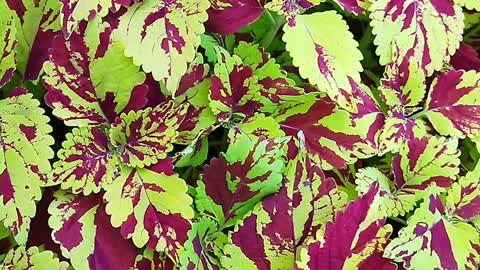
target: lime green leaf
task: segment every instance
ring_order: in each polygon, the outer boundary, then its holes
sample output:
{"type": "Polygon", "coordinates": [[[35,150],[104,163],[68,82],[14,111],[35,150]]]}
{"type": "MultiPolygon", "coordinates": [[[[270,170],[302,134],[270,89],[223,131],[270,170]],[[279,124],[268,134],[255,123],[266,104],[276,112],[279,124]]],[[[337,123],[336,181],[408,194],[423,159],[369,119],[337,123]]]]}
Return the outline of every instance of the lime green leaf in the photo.
{"type": "Polygon", "coordinates": [[[152,72],[154,78],[158,81],[163,81],[170,92],[174,93],[182,76],[187,70],[187,64],[194,59],[197,48],[200,44],[200,36],[204,31],[203,23],[208,19],[206,11],[209,7],[209,0],[189,0],[167,1],[144,0],[140,3],[130,6],[128,10],[120,19],[119,26],[115,34],[116,38],[125,45],[125,56],[132,57],[135,65],[141,65],[144,71],[148,73],[152,72]]]}
{"type": "Polygon", "coordinates": [[[457,4],[466,7],[468,9],[474,9],[478,11],[480,11],[480,2],[476,0],[452,0],[457,4]]]}
{"type": "Polygon", "coordinates": [[[113,180],[117,172],[118,158],[110,151],[109,146],[108,137],[102,129],[96,128],[83,127],[74,129],[66,135],[66,140],[62,144],[62,148],[58,153],[59,160],[53,164],[53,169],[48,176],[49,180],[56,184],[61,183],[62,189],[71,189],[74,194],[82,192],[85,196],[91,193],[98,193],[102,188],[105,189],[113,180]]]}
{"type": "Polygon", "coordinates": [[[462,37],[464,16],[461,8],[457,6],[450,0],[427,1],[423,0],[380,0],[372,1],[370,18],[372,19],[373,33],[376,37],[374,42],[378,47],[376,52],[380,57],[380,63],[385,65],[391,62],[401,63],[407,58],[414,62],[428,75],[442,68],[443,64],[449,61],[450,56],[454,54],[462,37]]]}
{"type": "Polygon", "coordinates": [[[1,1],[0,4],[0,14],[3,14],[0,18],[0,51],[1,55],[0,60],[0,87],[6,84],[11,78],[16,67],[15,55],[16,37],[16,30],[14,20],[14,14],[8,7],[5,1],[1,1]]]}
{"type": "Polygon", "coordinates": [[[103,198],[107,202],[106,211],[111,217],[111,222],[114,227],[121,227],[121,233],[126,238],[131,238],[137,247],[146,246],[154,250],[167,253],[177,263],[179,252],[187,240],[187,234],[191,227],[190,220],[195,215],[191,206],[192,198],[187,195],[187,184],[173,170],[172,159],[166,159],[148,168],[131,168],[123,166],[118,178],[110,185],[103,198]]]}
{"type": "Polygon", "coordinates": [[[197,193],[195,202],[198,209],[202,214],[214,217],[221,226],[232,226],[242,218],[258,202],[264,197],[276,192],[280,187],[283,175],[283,170],[285,162],[284,158],[286,154],[286,144],[290,138],[280,138],[273,140],[255,137],[251,138],[246,135],[242,134],[232,141],[226,153],[222,153],[219,158],[213,158],[205,168],[202,177],[198,182],[197,193]]]}
{"type": "Polygon", "coordinates": [[[357,47],[358,43],[353,39],[353,35],[348,30],[348,26],[341,16],[334,11],[328,11],[306,15],[297,15],[283,27],[285,33],[283,39],[286,43],[286,48],[290,53],[293,59],[293,64],[299,68],[300,74],[303,78],[308,79],[310,83],[318,87],[319,91],[325,91],[332,100],[336,101],[339,106],[353,112],[356,111],[356,104],[351,94],[352,90],[351,81],[360,81],[360,73],[363,69],[360,62],[363,57],[357,47]]]}
{"type": "Polygon", "coordinates": [[[9,270],[9,269],[16,270],[66,270],[69,268],[69,264],[66,262],[62,262],[50,251],[40,251],[39,247],[34,246],[27,249],[24,247],[19,247],[15,249],[10,250],[2,264],[2,269],[9,270]]]}
{"type": "Polygon", "coordinates": [[[174,107],[173,102],[166,102],[154,108],[149,108],[135,112],[134,110],[127,114],[122,114],[113,125],[109,134],[112,145],[118,149],[118,153],[123,163],[129,166],[136,167],[140,167],[149,166],[166,157],[168,152],[173,151],[173,145],[178,135],[177,129],[182,122],[186,114],[187,106],[180,106],[174,107]]]}
{"type": "Polygon", "coordinates": [[[0,192],[0,221],[13,232],[17,243],[22,245],[26,243],[31,219],[35,216],[36,208],[35,202],[41,199],[41,191],[40,187],[46,184],[45,174],[49,172],[51,168],[49,161],[54,154],[50,146],[55,142],[49,134],[53,129],[48,125],[49,118],[44,115],[44,110],[39,107],[39,101],[32,99],[32,94],[21,94],[0,100],[0,183],[1,187],[0,192]]]}
{"type": "Polygon", "coordinates": [[[399,262],[403,262],[406,269],[420,269],[424,270],[445,269],[449,269],[470,270],[477,269],[480,258],[479,250],[480,246],[479,234],[472,226],[464,222],[456,222],[452,220],[446,215],[443,203],[438,195],[429,195],[411,217],[408,220],[407,226],[400,231],[398,237],[392,240],[386,248],[384,256],[399,262]]]}
{"type": "Polygon", "coordinates": [[[434,185],[436,190],[445,190],[449,188],[459,171],[458,165],[460,164],[459,155],[457,148],[458,143],[456,139],[446,139],[442,137],[429,137],[431,138],[414,139],[405,144],[400,147],[399,153],[394,155],[392,163],[393,182],[377,169],[373,168],[360,169],[356,176],[357,190],[360,194],[366,193],[371,185],[378,181],[384,198],[384,202],[382,206],[387,212],[389,216],[394,216],[403,215],[413,209],[417,202],[425,196],[431,186],[434,185]]]}

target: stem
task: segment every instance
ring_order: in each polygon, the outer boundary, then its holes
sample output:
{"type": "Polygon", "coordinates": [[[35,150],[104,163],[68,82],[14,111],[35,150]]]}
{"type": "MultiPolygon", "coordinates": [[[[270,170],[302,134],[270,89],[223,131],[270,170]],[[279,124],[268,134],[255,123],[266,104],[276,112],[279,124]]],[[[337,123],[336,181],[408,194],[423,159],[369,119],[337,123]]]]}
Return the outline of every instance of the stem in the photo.
{"type": "Polygon", "coordinates": [[[341,173],[337,168],[333,168],[332,171],[338,176],[340,180],[343,184],[346,188],[347,187],[349,183],[346,181],[344,177],[341,173]]]}
{"type": "Polygon", "coordinates": [[[349,164],[348,166],[350,174],[352,175],[355,180],[356,174],[356,169],[354,165],[355,164],[349,164]]]}
{"type": "Polygon", "coordinates": [[[373,81],[374,81],[377,86],[380,84],[380,78],[374,73],[369,70],[364,70],[365,75],[371,79],[373,81]]]}
{"type": "Polygon", "coordinates": [[[267,9],[266,11],[269,15],[273,21],[273,25],[267,33],[260,42],[260,46],[261,46],[267,49],[271,44],[278,32],[281,27],[286,23],[286,19],[285,16],[278,16],[275,20],[273,17],[270,12],[267,9]]]}
{"type": "Polygon", "coordinates": [[[389,217],[389,219],[391,219],[399,223],[401,223],[401,224],[406,226],[407,224],[408,223],[404,220],[400,218],[396,217],[389,217]]]}
{"type": "Polygon", "coordinates": [[[469,31],[464,36],[464,40],[466,41],[470,41],[470,38],[475,35],[480,31],[480,24],[478,24],[469,31]]]}
{"type": "Polygon", "coordinates": [[[422,111],[416,113],[410,116],[411,119],[418,119],[424,116],[425,116],[426,112],[427,112],[426,110],[422,110],[422,111]]]}

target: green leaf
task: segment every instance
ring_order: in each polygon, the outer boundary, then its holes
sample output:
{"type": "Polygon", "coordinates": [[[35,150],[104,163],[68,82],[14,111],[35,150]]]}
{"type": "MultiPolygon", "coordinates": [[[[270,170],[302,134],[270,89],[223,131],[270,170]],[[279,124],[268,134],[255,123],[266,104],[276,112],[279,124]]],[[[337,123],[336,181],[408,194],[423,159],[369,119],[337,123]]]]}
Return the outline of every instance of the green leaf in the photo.
{"type": "Polygon", "coordinates": [[[1,55],[0,60],[0,88],[7,83],[13,75],[16,68],[15,54],[16,38],[16,30],[14,20],[14,14],[8,7],[5,1],[1,1],[0,4],[0,14],[3,14],[0,18],[0,51],[1,55]]]}
{"type": "Polygon", "coordinates": [[[469,270],[477,269],[480,258],[479,250],[480,244],[479,235],[475,228],[464,222],[456,222],[448,217],[445,212],[444,206],[439,196],[435,195],[429,195],[415,212],[408,220],[407,226],[400,231],[398,237],[392,240],[386,248],[384,256],[399,262],[403,262],[406,269],[422,269],[426,270],[443,269],[450,269],[469,270]]]}
{"type": "Polygon", "coordinates": [[[187,193],[188,188],[184,180],[174,173],[171,159],[166,159],[149,168],[131,168],[123,166],[119,175],[106,191],[104,198],[107,204],[106,211],[111,217],[113,228],[121,227],[121,232],[125,239],[132,239],[134,244],[140,248],[144,246],[157,251],[167,253],[172,260],[177,262],[179,253],[187,239],[187,234],[191,227],[190,220],[195,215],[191,205],[193,200],[187,193]]]}
{"type": "MultiPolygon", "coordinates": [[[[36,203],[41,197],[41,191],[40,187],[45,185],[47,181],[45,175],[51,168],[49,160],[55,155],[50,147],[54,142],[53,138],[49,135],[52,129],[48,124],[49,118],[44,115],[44,110],[39,107],[39,101],[32,99],[32,94],[20,93],[18,95],[0,100],[0,180],[1,184],[0,195],[1,200],[0,207],[0,221],[13,232],[17,243],[24,245],[27,241],[30,224],[30,219],[34,217],[36,212],[36,203]]],[[[21,88],[16,90],[22,92],[21,88]]]]}
{"type": "Polygon", "coordinates": [[[141,65],[144,71],[152,74],[157,81],[163,81],[170,93],[174,94],[180,80],[187,70],[187,64],[194,59],[197,48],[200,44],[200,36],[204,31],[203,23],[208,19],[206,11],[210,5],[208,0],[190,0],[164,1],[146,0],[130,6],[125,14],[121,16],[118,28],[114,35],[125,47],[125,56],[132,57],[136,65],[141,65]]]}
{"type": "Polygon", "coordinates": [[[351,94],[352,90],[351,81],[360,81],[360,73],[363,69],[360,62],[363,57],[358,48],[358,43],[353,39],[353,35],[348,31],[348,26],[341,16],[334,11],[327,11],[323,12],[306,15],[297,15],[291,21],[285,25],[283,29],[285,33],[283,39],[286,43],[286,48],[290,53],[293,59],[293,64],[299,68],[300,74],[303,78],[308,79],[311,84],[317,87],[319,91],[325,91],[332,100],[336,101],[339,106],[353,112],[356,112],[356,103],[351,94]]]}
{"type": "Polygon", "coordinates": [[[132,111],[127,114],[122,114],[113,125],[109,132],[110,140],[113,146],[117,148],[118,154],[123,163],[129,166],[141,168],[155,164],[160,160],[165,158],[170,151],[173,150],[173,145],[178,135],[178,128],[185,116],[188,107],[183,105],[175,107],[173,102],[166,102],[154,108],[149,108],[136,112],[132,111]]]}
{"type": "Polygon", "coordinates": [[[449,0],[426,1],[422,0],[380,0],[372,2],[370,17],[375,37],[374,44],[378,46],[376,52],[380,57],[380,64],[385,65],[391,62],[401,63],[407,58],[416,63],[428,76],[441,69],[444,63],[447,63],[458,47],[462,37],[464,16],[461,8],[449,0]]]}
{"type": "Polygon", "coordinates": [[[27,249],[24,247],[19,247],[15,249],[10,250],[2,264],[2,269],[9,270],[7,269],[24,270],[65,270],[69,269],[69,264],[66,262],[62,262],[50,251],[41,251],[38,247],[34,246],[27,249]]]}
{"type": "Polygon", "coordinates": [[[432,137],[428,138],[415,139],[401,146],[399,153],[394,155],[392,162],[392,166],[393,182],[376,168],[368,168],[360,169],[356,176],[357,190],[360,194],[364,194],[373,183],[378,182],[384,195],[384,202],[382,206],[387,212],[389,216],[394,216],[403,215],[413,210],[417,202],[432,188],[439,191],[448,189],[459,172],[459,152],[457,148],[458,143],[456,139],[446,139],[442,137],[432,137]]]}

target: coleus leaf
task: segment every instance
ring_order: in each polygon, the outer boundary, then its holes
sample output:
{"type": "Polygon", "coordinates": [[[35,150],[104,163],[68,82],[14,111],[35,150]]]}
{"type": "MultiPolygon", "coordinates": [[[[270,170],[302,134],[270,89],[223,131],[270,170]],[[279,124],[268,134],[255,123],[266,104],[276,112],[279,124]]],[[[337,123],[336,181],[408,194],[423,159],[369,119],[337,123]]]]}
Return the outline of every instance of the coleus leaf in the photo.
{"type": "Polygon", "coordinates": [[[135,112],[131,111],[130,113],[121,115],[112,126],[109,132],[110,141],[114,147],[118,149],[118,153],[119,157],[125,165],[133,167],[143,167],[155,164],[160,160],[166,158],[168,152],[173,151],[173,145],[178,135],[178,128],[184,119],[187,111],[188,106],[184,104],[175,107],[173,102],[167,102],[153,108],[149,108],[135,112]]]}
{"type": "Polygon", "coordinates": [[[163,254],[160,254],[151,250],[147,248],[144,251],[142,255],[138,255],[136,259],[135,265],[133,269],[136,270],[176,270],[175,264],[163,254]]]}
{"type": "Polygon", "coordinates": [[[253,71],[248,65],[244,65],[239,57],[235,55],[231,56],[227,51],[219,51],[219,61],[214,68],[214,74],[211,79],[210,94],[209,93],[210,107],[213,112],[221,122],[229,119],[232,113],[240,114],[246,116],[250,116],[261,106],[254,99],[254,95],[258,94],[260,86],[257,83],[257,78],[253,76],[253,71]]]}
{"type": "Polygon", "coordinates": [[[365,14],[365,10],[369,10],[368,9],[371,4],[371,2],[367,0],[334,0],[339,6],[343,8],[343,10],[356,15],[360,15],[365,14]]]}
{"type": "Polygon", "coordinates": [[[465,42],[461,42],[459,48],[456,52],[452,57],[450,62],[452,66],[455,70],[475,70],[480,72],[480,62],[479,53],[471,46],[465,42]]]}
{"type": "Polygon", "coordinates": [[[119,230],[112,227],[108,216],[105,211],[105,206],[100,195],[94,195],[87,197],[76,195],[68,194],[63,191],[59,191],[54,194],[55,200],[49,205],[49,226],[53,229],[52,236],[54,241],[60,245],[63,256],[70,259],[72,266],[79,270],[88,270],[119,269],[128,270],[134,265],[137,254],[137,249],[130,241],[123,238],[119,230]]]}
{"type": "Polygon", "coordinates": [[[187,70],[187,64],[194,59],[196,50],[200,43],[200,36],[204,31],[203,23],[208,19],[206,11],[209,7],[209,0],[189,0],[167,1],[145,0],[129,7],[126,13],[120,17],[119,25],[115,35],[116,39],[121,41],[125,48],[125,55],[133,58],[133,62],[137,65],[141,65],[144,71],[152,74],[156,81],[162,81],[173,95],[182,76],[187,70]]]}
{"type": "Polygon", "coordinates": [[[193,218],[192,199],[187,193],[187,185],[173,170],[172,160],[167,158],[150,167],[144,168],[133,168],[122,166],[120,174],[109,187],[104,196],[106,203],[106,211],[111,217],[111,224],[115,227],[121,227],[121,234],[126,238],[131,238],[137,247],[146,246],[154,250],[167,253],[174,262],[178,262],[178,252],[187,240],[187,233],[192,228],[189,220],[193,218]]]}
{"type": "Polygon", "coordinates": [[[266,8],[279,14],[290,15],[294,15],[298,13],[302,13],[304,11],[313,7],[323,1],[319,0],[292,0],[294,1],[288,0],[272,0],[265,5],[265,9],[266,8]]]}
{"type": "Polygon", "coordinates": [[[479,182],[480,174],[480,165],[477,164],[476,168],[459,179],[458,182],[453,183],[452,187],[448,192],[446,199],[446,207],[448,212],[450,216],[454,216],[458,217],[467,222],[472,220],[480,215],[480,180],[479,182]]]}
{"type": "Polygon", "coordinates": [[[286,144],[290,138],[280,138],[272,140],[258,137],[252,138],[242,134],[232,141],[226,153],[222,153],[219,157],[211,160],[209,165],[205,166],[202,178],[198,182],[197,193],[195,201],[197,208],[202,214],[212,216],[221,226],[226,227],[234,225],[258,202],[264,197],[279,190],[283,176],[284,160],[286,153],[286,144]]]}
{"type": "Polygon", "coordinates": [[[111,183],[118,172],[119,159],[115,153],[110,150],[108,137],[103,129],[96,127],[82,127],[73,129],[72,132],[66,135],[66,140],[62,144],[62,148],[58,153],[59,160],[53,164],[53,168],[48,177],[51,182],[56,183],[60,183],[63,190],[70,189],[76,194],[81,192],[85,195],[92,193],[98,193],[101,188],[105,188],[111,183]]]}
{"type": "Polygon", "coordinates": [[[450,0],[437,0],[433,1],[423,0],[382,0],[378,1],[373,1],[370,10],[371,25],[373,26],[373,34],[376,35],[374,42],[378,47],[376,51],[380,58],[380,63],[384,65],[393,61],[399,63],[408,58],[415,63],[429,76],[435,71],[440,70],[445,62],[449,62],[450,56],[454,54],[462,37],[464,16],[461,8],[457,6],[450,0]]]}
{"type": "Polygon", "coordinates": [[[303,95],[302,101],[295,106],[283,108],[280,106],[274,117],[279,124],[281,128],[287,135],[296,136],[300,131],[305,140],[305,149],[314,161],[321,164],[323,169],[331,169],[332,167],[343,168],[346,164],[354,162],[358,156],[362,156],[361,149],[356,146],[362,142],[362,139],[357,128],[355,128],[348,112],[340,109],[329,99],[325,97],[318,97],[312,94],[303,95]]]}
{"type": "Polygon", "coordinates": [[[21,245],[26,244],[30,223],[30,219],[34,217],[36,209],[35,202],[41,199],[41,187],[47,183],[45,175],[51,168],[49,161],[54,154],[50,146],[54,144],[54,139],[49,135],[52,129],[48,124],[49,118],[44,114],[44,110],[39,107],[39,103],[31,94],[27,94],[25,89],[18,89],[13,92],[14,95],[0,101],[0,187],[0,221],[13,232],[16,242],[21,245]]]}
{"type": "Polygon", "coordinates": [[[324,225],[327,221],[331,221],[337,206],[346,204],[341,200],[347,198],[333,196],[331,192],[336,186],[333,179],[327,179],[320,168],[313,164],[304,151],[300,150],[296,157],[289,162],[282,185],[278,193],[266,198],[260,203],[240,222],[235,226],[235,230],[229,235],[229,243],[223,248],[225,255],[221,258],[222,266],[228,269],[233,268],[237,265],[242,265],[244,269],[293,269],[296,256],[300,246],[308,236],[316,234],[317,226],[324,225]]]}
{"type": "Polygon", "coordinates": [[[405,58],[401,63],[392,62],[387,65],[379,89],[382,99],[389,107],[389,108],[395,112],[404,112],[406,107],[413,107],[418,105],[424,98],[426,90],[425,76],[423,72],[419,67],[417,63],[409,58],[405,58]]]}
{"type": "Polygon", "coordinates": [[[399,236],[391,241],[385,250],[385,257],[390,258],[396,261],[403,262],[406,269],[452,269],[473,270],[478,268],[480,245],[479,235],[475,228],[464,222],[457,222],[449,217],[445,211],[444,205],[439,196],[434,194],[427,196],[416,212],[407,220],[407,226],[400,230],[399,236]]]}
{"type": "Polygon", "coordinates": [[[398,112],[397,110],[403,111],[406,108],[399,107],[395,108],[386,115],[385,121],[379,137],[380,149],[381,153],[391,152],[395,153],[398,152],[400,147],[408,142],[417,138],[428,136],[428,127],[423,119],[412,119],[404,115],[403,112],[398,112]]]}
{"type": "Polygon", "coordinates": [[[480,11],[480,3],[478,1],[472,0],[452,0],[458,5],[460,5],[466,7],[468,9],[474,9],[478,11],[480,11]]]}
{"type": "Polygon", "coordinates": [[[45,73],[44,82],[48,91],[45,95],[46,104],[52,108],[54,115],[61,119],[69,126],[94,126],[112,123],[120,113],[142,108],[147,102],[145,96],[148,90],[147,86],[143,84],[146,78],[145,74],[134,65],[131,59],[124,56],[122,43],[113,42],[111,38],[112,28],[108,22],[102,22],[98,19],[91,22],[77,33],[72,34],[68,41],[60,35],[54,38],[50,52],[50,60],[44,64],[45,73]],[[124,79],[118,80],[119,76],[124,79]]]}
{"type": "Polygon", "coordinates": [[[299,68],[300,74],[303,78],[308,79],[311,84],[317,87],[321,91],[325,91],[329,96],[333,100],[341,107],[353,112],[356,112],[356,104],[352,94],[352,83],[355,81],[360,81],[360,73],[363,69],[360,63],[363,57],[361,53],[357,48],[358,44],[353,38],[353,36],[348,30],[348,26],[341,16],[334,11],[327,11],[323,12],[306,15],[297,15],[286,24],[283,29],[284,31],[283,39],[286,43],[286,49],[292,56],[294,65],[299,68]],[[316,26],[322,25],[321,29],[316,26]]]}
{"type": "Polygon", "coordinates": [[[263,7],[266,1],[264,0],[210,0],[211,6],[208,10],[208,20],[206,23],[207,30],[211,32],[215,32],[225,36],[232,34],[253,23],[259,18],[264,10],[263,7]]]}
{"type": "Polygon", "coordinates": [[[11,249],[5,258],[2,264],[2,269],[9,270],[7,269],[24,270],[28,270],[32,269],[39,270],[65,270],[69,269],[69,264],[66,262],[62,262],[50,251],[41,251],[38,247],[34,246],[27,249],[22,246],[15,249],[11,249]]]}
{"type": "Polygon", "coordinates": [[[451,71],[440,75],[433,81],[431,87],[424,110],[421,114],[425,115],[440,134],[446,136],[467,137],[474,137],[480,133],[480,106],[478,103],[480,96],[480,73],[473,71],[451,71]]]}
{"type": "Polygon", "coordinates": [[[201,270],[215,270],[219,269],[214,260],[215,260],[209,253],[209,247],[205,245],[206,240],[211,232],[215,232],[218,228],[218,223],[210,218],[204,216],[197,222],[192,225],[192,228],[188,234],[188,239],[185,245],[185,250],[182,254],[180,258],[180,270],[192,270],[196,269],[201,270]]]}
{"type": "Polygon", "coordinates": [[[16,13],[14,18],[17,31],[16,32],[17,43],[16,48],[17,71],[22,75],[24,80],[37,80],[41,72],[43,64],[48,58],[48,51],[52,44],[53,37],[58,34],[61,28],[60,17],[59,15],[61,6],[58,0],[24,0],[20,1],[16,0],[5,1],[12,11],[16,13]]]}
{"type": "Polygon", "coordinates": [[[14,71],[16,68],[15,52],[16,42],[16,30],[14,20],[14,14],[7,6],[6,2],[2,1],[0,4],[0,12],[2,15],[0,19],[0,50],[1,54],[0,61],[0,88],[7,83],[13,75],[14,71]]]}
{"type": "Polygon", "coordinates": [[[383,207],[389,216],[403,215],[413,209],[417,202],[423,198],[433,184],[437,190],[445,190],[450,187],[452,183],[459,171],[458,167],[460,163],[459,157],[458,142],[456,139],[446,139],[442,137],[426,137],[410,140],[401,146],[398,153],[393,156],[392,163],[393,183],[376,168],[367,168],[359,170],[356,181],[357,185],[357,190],[361,194],[366,193],[371,185],[378,181],[381,188],[381,192],[384,197],[383,207]]]}
{"type": "Polygon", "coordinates": [[[219,53],[219,62],[215,65],[214,72],[211,81],[210,93],[209,98],[212,111],[222,123],[229,120],[233,114],[240,115],[247,118],[257,112],[270,114],[276,110],[279,104],[296,102],[302,94],[303,90],[293,86],[293,82],[287,79],[286,75],[269,55],[264,52],[264,50],[256,46],[242,42],[235,50],[235,55],[231,56],[228,52],[221,50],[219,53]]]}
{"type": "Polygon", "coordinates": [[[396,270],[396,265],[384,258],[382,258],[383,250],[393,229],[390,224],[385,224],[386,218],[385,212],[381,210],[382,199],[378,185],[373,185],[365,195],[359,198],[347,206],[346,210],[337,214],[333,222],[327,223],[322,241],[317,241],[310,244],[301,252],[297,265],[299,269],[365,269],[370,269],[373,264],[375,268],[396,270]]]}
{"type": "Polygon", "coordinates": [[[177,139],[177,143],[182,144],[191,144],[197,137],[208,134],[215,129],[215,124],[217,120],[209,105],[209,99],[208,99],[211,82],[209,76],[209,67],[207,64],[203,64],[203,57],[199,54],[196,59],[191,64],[188,71],[182,78],[176,93],[175,104],[187,103],[189,105],[186,114],[185,118],[178,128],[179,134],[177,139]]]}
{"type": "Polygon", "coordinates": [[[61,0],[62,6],[61,12],[63,33],[68,38],[72,32],[76,30],[80,22],[84,20],[86,21],[91,20],[97,16],[99,17],[103,17],[107,16],[110,12],[116,12],[122,7],[126,7],[130,6],[134,2],[138,2],[142,0],[97,0],[93,1],[83,0],[61,0]]]}

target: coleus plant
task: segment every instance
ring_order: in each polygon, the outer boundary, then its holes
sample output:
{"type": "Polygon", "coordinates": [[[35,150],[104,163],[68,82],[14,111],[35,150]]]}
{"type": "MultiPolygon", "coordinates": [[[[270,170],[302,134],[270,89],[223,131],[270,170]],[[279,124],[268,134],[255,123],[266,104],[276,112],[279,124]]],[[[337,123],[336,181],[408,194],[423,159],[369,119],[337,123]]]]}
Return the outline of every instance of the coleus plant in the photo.
{"type": "Polygon", "coordinates": [[[478,269],[480,261],[480,101],[480,2],[473,0],[139,0],[0,0],[0,263],[4,269],[75,269],[79,270],[138,269],[282,269],[389,269],[478,269]]]}

